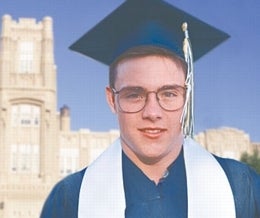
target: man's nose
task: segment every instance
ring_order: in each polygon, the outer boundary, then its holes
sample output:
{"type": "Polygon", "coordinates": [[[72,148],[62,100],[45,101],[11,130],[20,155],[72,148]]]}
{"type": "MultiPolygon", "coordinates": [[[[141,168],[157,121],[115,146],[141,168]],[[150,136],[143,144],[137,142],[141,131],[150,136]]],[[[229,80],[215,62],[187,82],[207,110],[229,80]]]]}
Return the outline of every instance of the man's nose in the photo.
{"type": "Polygon", "coordinates": [[[162,110],[161,105],[160,107],[156,94],[157,93],[151,92],[148,95],[147,93],[147,97],[145,106],[142,112],[143,118],[153,120],[153,121],[161,118],[162,116],[162,110]]]}

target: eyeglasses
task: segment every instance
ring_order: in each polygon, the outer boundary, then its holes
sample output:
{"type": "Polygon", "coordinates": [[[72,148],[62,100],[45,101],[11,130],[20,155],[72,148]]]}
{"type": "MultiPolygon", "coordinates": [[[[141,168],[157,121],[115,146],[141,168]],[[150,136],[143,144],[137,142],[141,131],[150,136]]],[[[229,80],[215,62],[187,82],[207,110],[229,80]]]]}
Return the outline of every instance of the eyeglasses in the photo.
{"type": "Polygon", "coordinates": [[[112,88],[113,94],[119,96],[116,98],[118,104],[121,111],[127,113],[136,113],[140,111],[145,107],[148,97],[149,94],[154,93],[156,96],[157,101],[161,108],[167,111],[174,111],[179,109],[183,106],[185,102],[185,98],[186,88],[178,85],[172,85],[168,86],[164,86],[160,88],[156,91],[148,91],[141,87],[125,87],[118,91],[112,88]]]}

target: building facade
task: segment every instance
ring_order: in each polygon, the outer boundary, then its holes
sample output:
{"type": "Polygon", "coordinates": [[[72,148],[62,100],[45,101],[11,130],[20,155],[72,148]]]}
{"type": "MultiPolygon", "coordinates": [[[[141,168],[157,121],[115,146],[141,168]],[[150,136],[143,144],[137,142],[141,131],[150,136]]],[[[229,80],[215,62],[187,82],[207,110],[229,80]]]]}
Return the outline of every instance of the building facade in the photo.
{"type": "Polygon", "coordinates": [[[260,146],[259,147],[257,143],[251,143],[249,135],[242,131],[234,128],[222,127],[223,128],[213,129],[209,129],[196,135],[195,140],[205,147],[207,150],[216,155],[223,157],[230,158],[238,160],[240,160],[242,154],[244,153],[253,154],[255,148],[259,150],[260,146]]]}
{"type": "MultiPolygon", "coordinates": [[[[3,15],[2,20],[2,29],[0,41],[0,166],[0,218],[34,218],[38,217],[44,201],[54,184],[62,178],[86,166],[93,160],[110,144],[119,136],[118,130],[112,130],[108,132],[93,132],[87,129],[76,131],[70,130],[70,112],[67,106],[62,107],[57,113],[57,99],[56,66],[54,60],[53,26],[51,17],[46,17],[41,21],[29,18],[21,18],[17,21],[12,19],[11,15],[3,15]]],[[[224,129],[210,130],[197,135],[196,139],[210,151],[221,156],[227,156],[238,159],[243,151],[251,152],[252,147],[257,147],[256,143],[252,146],[249,136],[240,130],[225,128],[224,129]]]]}
{"type": "Polygon", "coordinates": [[[54,184],[63,177],[85,166],[92,160],[109,144],[118,136],[118,131],[113,131],[102,133],[92,132],[88,130],[81,130],[77,132],[70,131],[70,121],[69,108],[65,106],[57,113],[57,100],[56,67],[54,60],[53,26],[51,17],[45,17],[42,21],[38,22],[34,19],[20,18],[17,22],[9,15],[3,15],[2,20],[2,29],[0,41],[0,153],[0,218],[24,217],[22,218],[38,217],[44,200],[54,184]]]}

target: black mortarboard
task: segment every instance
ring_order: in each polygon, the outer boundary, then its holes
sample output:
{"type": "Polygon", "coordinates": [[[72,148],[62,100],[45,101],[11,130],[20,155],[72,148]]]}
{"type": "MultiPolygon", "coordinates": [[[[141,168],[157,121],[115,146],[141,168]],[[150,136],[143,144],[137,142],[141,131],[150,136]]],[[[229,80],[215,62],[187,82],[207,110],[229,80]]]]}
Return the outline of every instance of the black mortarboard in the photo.
{"type": "Polygon", "coordinates": [[[183,56],[182,45],[184,34],[181,28],[182,22],[187,22],[189,26],[190,39],[193,46],[193,59],[195,61],[215,47],[229,37],[229,35],[215,28],[175,7],[161,0],[127,0],[110,14],[73,44],[69,48],[97,60],[107,65],[111,64],[115,58],[129,48],[140,45],[155,45],[167,48],[182,56],[183,56]]]}

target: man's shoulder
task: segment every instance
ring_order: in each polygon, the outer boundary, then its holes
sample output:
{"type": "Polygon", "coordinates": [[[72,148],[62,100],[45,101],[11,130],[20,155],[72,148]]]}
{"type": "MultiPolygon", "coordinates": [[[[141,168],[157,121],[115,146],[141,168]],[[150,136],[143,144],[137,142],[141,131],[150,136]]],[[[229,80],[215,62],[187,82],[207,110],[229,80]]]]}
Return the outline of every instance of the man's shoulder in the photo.
{"type": "Polygon", "coordinates": [[[64,178],[59,182],[56,184],[59,185],[69,186],[73,185],[75,189],[75,185],[80,186],[85,172],[86,168],[85,168],[81,170],[76,172],[69,175],[64,178]]]}
{"type": "Polygon", "coordinates": [[[58,182],[56,184],[53,188],[50,194],[50,196],[52,195],[65,196],[70,198],[77,197],[78,194],[80,189],[81,184],[86,168],[83,169],[77,172],[71,174],[67,176],[58,182]]]}
{"type": "Polygon", "coordinates": [[[233,190],[234,191],[241,194],[241,195],[245,195],[248,190],[248,194],[250,193],[254,193],[255,197],[256,197],[258,202],[260,203],[260,175],[252,168],[246,164],[236,160],[226,158],[216,157],[217,160],[220,164],[225,172],[233,190]]]}
{"type": "Polygon", "coordinates": [[[42,211],[40,218],[58,217],[71,218],[77,217],[78,203],[79,194],[82,180],[86,169],[77,172],[70,175],[69,175],[58,182],[53,188],[51,192],[45,202],[42,211]]]}
{"type": "Polygon", "coordinates": [[[240,161],[234,159],[226,158],[215,156],[215,157],[219,163],[228,175],[229,173],[238,174],[243,174],[243,176],[247,175],[248,176],[252,176],[250,175],[255,174],[257,175],[254,169],[253,169],[248,165],[240,161]]]}
{"type": "MultiPolygon", "coordinates": [[[[67,176],[61,180],[54,186],[53,191],[62,195],[66,195],[66,197],[70,197],[67,195],[78,195],[81,185],[82,180],[84,175],[85,169],[82,170],[77,172],[76,172],[67,176]]],[[[72,196],[71,198],[73,198],[72,196]]]]}
{"type": "Polygon", "coordinates": [[[237,213],[240,214],[245,214],[240,217],[259,217],[260,211],[260,175],[256,171],[246,164],[236,160],[226,158],[216,157],[217,160],[220,164],[224,170],[230,183],[233,192],[236,205],[237,213]],[[246,211],[254,215],[247,214],[246,211]]]}

